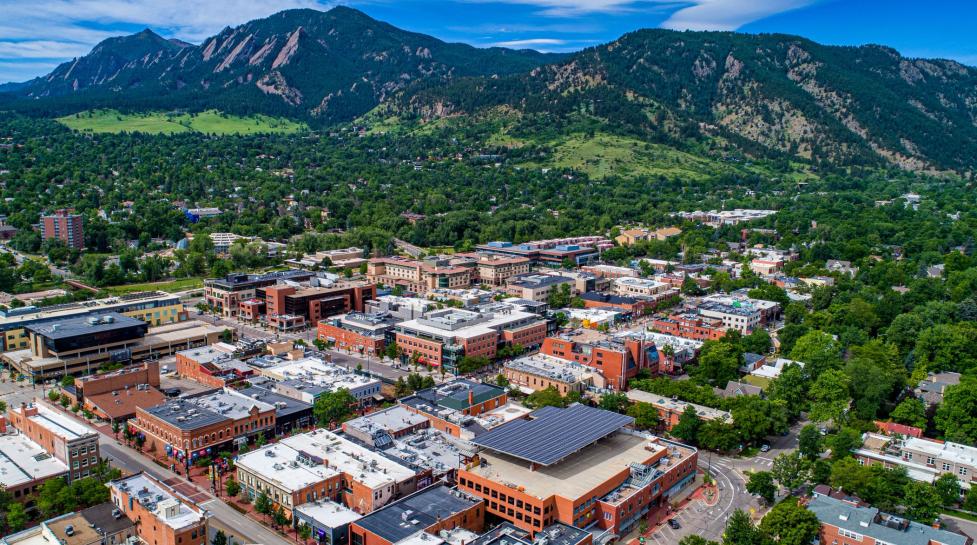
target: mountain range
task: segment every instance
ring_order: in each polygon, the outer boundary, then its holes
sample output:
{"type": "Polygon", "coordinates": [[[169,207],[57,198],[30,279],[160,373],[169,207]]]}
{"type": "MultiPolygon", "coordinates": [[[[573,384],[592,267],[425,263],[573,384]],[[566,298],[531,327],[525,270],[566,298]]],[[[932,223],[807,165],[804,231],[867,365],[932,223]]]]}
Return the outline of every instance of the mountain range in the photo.
{"type": "Polygon", "coordinates": [[[378,109],[421,124],[442,118],[482,119],[501,113],[525,128],[544,126],[625,134],[632,138],[684,147],[695,141],[754,157],[772,157],[833,166],[892,166],[913,171],[973,173],[977,165],[977,69],[950,60],[905,58],[891,48],[874,45],[851,47],[827,46],[793,35],[638,30],[609,43],[567,55],[453,44],[377,21],[354,9],[339,6],[328,11],[290,10],[225,30],[197,45],[164,39],[150,30],[101,42],[88,55],[62,64],[49,74],[24,83],[0,86],[9,95],[3,104],[35,111],[61,113],[96,107],[134,109],[215,108],[231,112],[282,115],[325,125],[351,121],[378,109]]]}

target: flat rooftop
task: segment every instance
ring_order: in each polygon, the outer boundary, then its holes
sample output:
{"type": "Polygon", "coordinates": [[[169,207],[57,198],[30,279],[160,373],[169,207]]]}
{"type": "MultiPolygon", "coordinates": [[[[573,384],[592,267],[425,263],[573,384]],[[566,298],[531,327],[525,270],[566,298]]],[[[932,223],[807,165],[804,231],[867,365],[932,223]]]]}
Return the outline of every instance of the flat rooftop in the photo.
{"type": "Polygon", "coordinates": [[[123,296],[40,307],[30,306],[0,311],[0,329],[9,329],[13,327],[20,327],[20,323],[26,323],[48,319],[54,319],[92,313],[108,312],[114,309],[131,305],[150,305],[150,307],[158,307],[179,304],[179,296],[159,291],[133,293],[123,296]]]}
{"type": "Polygon", "coordinates": [[[966,536],[915,522],[902,518],[880,512],[877,508],[856,506],[841,500],[818,494],[808,503],[807,508],[816,515],[818,519],[824,523],[836,526],[871,538],[875,541],[903,545],[930,545],[934,543],[949,545],[966,545],[969,541],[966,536]]]}
{"type": "Polygon", "coordinates": [[[329,500],[321,500],[303,504],[295,508],[296,512],[313,520],[329,528],[337,528],[359,520],[363,516],[340,503],[329,500]]]}
{"type": "Polygon", "coordinates": [[[237,420],[248,417],[253,408],[257,408],[260,413],[275,410],[273,405],[248,396],[228,388],[224,388],[185,398],[189,402],[203,409],[208,410],[219,415],[237,420]]]}
{"type": "Polygon", "coordinates": [[[545,407],[532,412],[529,420],[515,420],[494,429],[476,438],[473,443],[483,448],[545,466],[553,465],[582,449],[634,422],[632,417],[580,404],[574,404],[567,408],[545,407]]]}
{"type": "Polygon", "coordinates": [[[409,464],[423,468],[431,469],[435,477],[462,466],[463,460],[474,456],[476,449],[471,443],[432,428],[419,430],[412,434],[395,439],[392,446],[383,451],[387,454],[400,459],[409,464]]]}
{"type": "Polygon", "coordinates": [[[453,410],[460,411],[503,395],[507,392],[503,389],[496,386],[466,379],[457,379],[449,383],[433,388],[418,391],[413,395],[401,399],[401,403],[429,412],[424,406],[435,407],[441,407],[453,410]],[[469,403],[469,393],[471,394],[472,403],[469,403]]]}
{"type": "Polygon", "coordinates": [[[292,447],[281,443],[274,443],[236,457],[235,464],[239,467],[273,483],[281,489],[293,493],[338,475],[338,471],[316,463],[313,459],[292,447]]]}
{"type": "Polygon", "coordinates": [[[624,432],[616,432],[568,457],[561,462],[548,466],[537,466],[533,469],[526,460],[490,451],[484,451],[479,455],[486,465],[474,467],[467,471],[498,483],[525,487],[526,493],[541,499],[556,495],[570,499],[575,499],[589,493],[623,471],[628,470],[632,463],[647,463],[664,447],[642,436],[624,432]]]}
{"type": "Polygon", "coordinates": [[[407,409],[400,404],[395,406],[368,414],[348,421],[344,423],[345,427],[359,430],[371,434],[378,430],[383,430],[393,434],[401,431],[427,422],[427,418],[407,409]]]}
{"type": "Polygon", "coordinates": [[[586,366],[551,356],[537,354],[519,358],[506,363],[504,367],[512,370],[544,377],[550,379],[572,384],[582,381],[594,373],[593,369],[586,366]]]}
{"type": "Polygon", "coordinates": [[[436,484],[392,503],[360,519],[357,525],[391,542],[396,543],[430,527],[457,514],[465,511],[481,503],[482,499],[476,499],[464,493],[436,484]]]}
{"type": "Polygon", "coordinates": [[[401,464],[386,457],[370,449],[324,429],[318,429],[313,431],[284,438],[279,443],[317,458],[330,468],[343,473],[357,476],[356,480],[373,489],[383,485],[404,481],[413,477],[415,472],[401,464]]]}
{"type": "Polygon", "coordinates": [[[199,406],[186,399],[180,398],[168,401],[160,405],[146,409],[146,412],[181,430],[193,430],[221,422],[230,422],[230,418],[199,406]]]}
{"type": "Polygon", "coordinates": [[[144,321],[114,312],[109,312],[100,314],[78,317],[70,317],[55,321],[27,326],[29,330],[50,339],[62,339],[80,336],[95,335],[109,331],[147,325],[144,321]]]}
{"type": "Polygon", "coordinates": [[[725,419],[731,422],[732,418],[731,413],[722,410],[682,401],[672,399],[668,397],[639,390],[633,389],[627,391],[627,396],[632,402],[649,403],[659,408],[667,409],[675,413],[682,413],[689,406],[693,407],[699,417],[706,420],[725,419]]]}
{"type": "Polygon", "coordinates": [[[36,424],[49,430],[51,433],[69,441],[85,437],[97,436],[97,432],[92,428],[85,425],[51,409],[40,403],[36,403],[33,405],[37,410],[37,414],[29,417],[29,420],[36,424]]]}
{"type": "Polygon", "coordinates": [[[158,520],[176,530],[184,528],[200,522],[205,518],[203,513],[189,506],[190,501],[166,486],[140,472],[129,477],[113,481],[107,484],[111,488],[124,491],[134,498],[145,508],[153,513],[158,520]]]}
{"type": "Polygon", "coordinates": [[[266,376],[287,382],[291,380],[298,380],[318,386],[330,391],[342,388],[346,388],[352,391],[370,385],[378,384],[378,380],[351,372],[345,369],[325,362],[318,358],[306,357],[295,361],[285,360],[267,367],[262,368],[261,373],[266,376]]]}
{"type": "Polygon", "coordinates": [[[0,484],[9,489],[17,487],[30,482],[64,474],[69,471],[68,466],[48,453],[39,445],[20,433],[14,433],[0,436],[0,484]]]}

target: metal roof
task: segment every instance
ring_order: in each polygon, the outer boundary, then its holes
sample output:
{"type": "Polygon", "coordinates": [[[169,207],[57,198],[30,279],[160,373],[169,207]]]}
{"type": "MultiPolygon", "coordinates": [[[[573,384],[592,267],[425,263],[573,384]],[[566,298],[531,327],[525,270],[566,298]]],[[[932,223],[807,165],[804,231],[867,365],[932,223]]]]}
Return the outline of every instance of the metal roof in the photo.
{"type": "Polygon", "coordinates": [[[109,312],[102,314],[68,318],[52,322],[27,326],[27,329],[50,339],[58,339],[86,335],[91,335],[102,332],[141,326],[145,326],[146,322],[115,312],[109,312]]]}
{"type": "Polygon", "coordinates": [[[469,509],[481,502],[459,491],[450,489],[440,484],[436,484],[386,506],[358,520],[355,524],[392,543],[396,543],[418,532],[423,531],[441,521],[448,520],[453,516],[469,509]]]}
{"type": "Polygon", "coordinates": [[[478,446],[545,466],[553,465],[574,453],[632,423],[634,419],[628,416],[579,404],[574,404],[567,408],[545,407],[530,413],[530,420],[515,420],[494,429],[474,439],[474,443],[478,446]]]}

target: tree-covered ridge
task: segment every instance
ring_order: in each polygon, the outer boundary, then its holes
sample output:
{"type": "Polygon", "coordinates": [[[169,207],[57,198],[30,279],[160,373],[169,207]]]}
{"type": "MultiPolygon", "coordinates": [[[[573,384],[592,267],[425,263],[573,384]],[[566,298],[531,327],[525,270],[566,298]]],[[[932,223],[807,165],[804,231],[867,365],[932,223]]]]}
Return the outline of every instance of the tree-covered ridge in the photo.
{"type": "Polygon", "coordinates": [[[471,114],[504,105],[529,115],[528,124],[565,125],[589,119],[620,134],[637,135],[650,141],[679,143],[689,140],[715,139],[742,153],[756,157],[785,156],[819,165],[893,165],[912,170],[953,170],[970,173],[977,148],[977,70],[952,61],[903,58],[891,49],[878,46],[850,47],[825,46],[796,36],[654,30],[639,30],[608,44],[587,49],[563,61],[505,78],[461,78],[444,85],[429,85],[400,97],[401,111],[425,120],[447,115],[471,114]]]}
{"type": "Polygon", "coordinates": [[[53,97],[37,104],[24,104],[25,108],[62,114],[97,106],[124,109],[186,108],[195,110],[213,108],[237,114],[265,113],[332,122],[350,119],[373,108],[387,96],[420,80],[445,80],[459,76],[489,76],[523,72],[560,56],[498,48],[479,49],[463,44],[446,43],[426,35],[405,31],[371,18],[352,8],[338,7],[325,12],[309,9],[288,10],[232,28],[227,28],[197,46],[167,41],[148,30],[134,35],[106,40],[86,56],[63,64],[50,74],[10,90],[27,98],[53,97]]]}

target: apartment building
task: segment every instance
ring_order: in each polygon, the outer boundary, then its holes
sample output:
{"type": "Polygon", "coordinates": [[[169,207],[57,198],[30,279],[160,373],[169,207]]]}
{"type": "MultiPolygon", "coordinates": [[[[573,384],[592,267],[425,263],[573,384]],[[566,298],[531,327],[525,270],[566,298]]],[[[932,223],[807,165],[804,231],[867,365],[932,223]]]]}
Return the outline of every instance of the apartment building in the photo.
{"type": "Polygon", "coordinates": [[[547,407],[534,411],[527,419],[504,424],[476,438],[473,442],[481,448],[479,464],[459,471],[458,489],[484,499],[487,512],[533,534],[557,522],[582,528],[594,525],[617,535],[625,535],[650,513],[666,507],[669,499],[691,483],[696,473],[697,451],[689,447],[625,429],[634,422],[630,417],[578,404],[565,408],[547,407]]]}
{"type": "Polygon", "coordinates": [[[29,405],[24,403],[19,407],[9,407],[7,415],[8,421],[29,439],[42,447],[50,454],[70,468],[67,478],[71,481],[87,477],[93,473],[100,459],[99,442],[99,435],[95,430],[40,403],[36,402],[29,405]]]}
{"type": "Polygon", "coordinates": [[[61,240],[68,247],[80,250],[85,248],[83,222],[83,217],[69,209],[58,209],[53,214],[41,216],[40,221],[40,229],[42,240],[61,240]]]}
{"type": "Polygon", "coordinates": [[[848,500],[836,498],[822,494],[815,494],[805,507],[816,515],[821,524],[818,539],[820,544],[831,545],[969,545],[974,541],[963,535],[911,521],[906,518],[882,512],[878,509],[848,500]]]}
{"type": "Polygon", "coordinates": [[[396,342],[395,325],[399,322],[387,313],[377,313],[371,314],[356,312],[346,314],[320,321],[317,327],[317,338],[325,342],[332,342],[336,348],[376,356],[382,355],[388,342],[396,342]]]}
{"type": "Polygon", "coordinates": [[[538,354],[515,359],[504,364],[502,373],[511,385],[534,391],[544,390],[551,387],[555,389],[564,396],[571,392],[577,392],[582,393],[592,386],[599,388],[606,387],[603,376],[591,368],[577,363],[555,357],[538,354]]]}
{"type": "Polygon", "coordinates": [[[438,535],[460,528],[473,532],[482,532],[484,525],[485,508],[481,499],[455,489],[450,489],[441,484],[436,484],[401,499],[352,522],[349,526],[350,545],[436,545],[444,541],[438,535]]]}
{"type": "Polygon", "coordinates": [[[480,356],[494,358],[500,345],[520,345],[527,348],[538,347],[546,336],[547,322],[538,315],[523,310],[517,306],[504,303],[494,303],[467,310],[451,309],[432,311],[418,318],[399,323],[395,327],[397,345],[406,358],[412,358],[416,353],[420,363],[437,367],[443,366],[448,372],[456,373],[458,363],[463,356],[480,356]]]}
{"type": "Polygon", "coordinates": [[[440,288],[455,289],[470,287],[475,276],[473,260],[466,258],[430,258],[422,261],[398,257],[384,257],[369,260],[367,267],[367,278],[370,282],[387,286],[401,286],[410,291],[421,293],[440,288]]]}
{"type": "Polygon", "coordinates": [[[253,502],[263,491],[269,498],[275,507],[280,507],[291,518],[296,507],[309,502],[324,500],[336,500],[341,494],[341,477],[339,472],[322,464],[307,453],[303,452],[284,444],[277,443],[264,446],[255,450],[236,457],[235,464],[237,479],[245,493],[253,502]]]}
{"type": "Polygon", "coordinates": [[[34,507],[34,498],[40,487],[45,481],[55,478],[68,477],[71,471],[67,464],[55,457],[39,444],[33,441],[26,435],[9,426],[5,415],[0,414],[0,487],[12,496],[14,500],[24,504],[28,508],[34,507]]]}
{"type": "Polygon", "coordinates": [[[853,456],[863,464],[881,464],[886,467],[904,467],[910,478],[927,482],[934,482],[941,474],[949,473],[956,477],[963,488],[968,489],[977,481],[977,447],[951,442],[943,442],[919,437],[905,436],[890,436],[868,432],[863,435],[863,445],[853,451],[853,456]]]}
{"type": "Polygon", "coordinates": [[[257,275],[253,274],[233,273],[221,278],[204,280],[204,293],[206,302],[219,312],[225,317],[234,317],[240,312],[240,302],[255,298],[257,289],[276,285],[280,282],[307,282],[316,275],[308,271],[292,269],[285,271],[279,271],[257,275]]]}
{"type": "Polygon", "coordinates": [[[112,504],[131,520],[140,522],[135,527],[136,533],[142,542],[148,545],[205,545],[209,543],[208,535],[209,513],[174,489],[144,472],[140,472],[130,476],[106,483],[110,490],[112,504]]]}
{"type": "Polygon", "coordinates": [[[473,279],[475,283],[496,287],[504,286],[509,278],[530,273],[531,261],[528,257],[514,256],[504,256],[495,254],[479,253],[469,253],[465,254],[456,254],[460,257],[468,257],[475,260],[475,275],[473,279]]]}
{"type": "Polygon", "coordinates": [[[153,326],[157,326],[187,320],[187,314],[184,306],[178,296],[162,292],[138,292],[122,296],[41,307],[29,306],[4,310],[0,310],[0,333],[2,333],[3,352],[28,348],[29,342],[25,327],[52,322],[68,318],[103,314],[115,312],[130,317],[140,319],[153,326]]]}
{"type": "Polygon", "coordinates": [[[660,419],[664,428],[669,431],[678,423],[682,415],[689,407],[693,408],[700,419],[705,421],[714,420],[724,420],[732,423],[732,416],[729,412],[700,405],[686,402],[639,390],[628,390],[627,395],[629,400],[636,403],[646,403],[655,407],[658,411],[660,419]]]}
{"type": "Polygon", "coordinates": [[[408,467],[371,449],[325,429],[317,429],[310,432],[281,439],[278,444],[304,453],[327,469],[337,472],[340,477],[340,493],[337,500],[363,516],[385,505],[418,489],[418,482],[426,480],[426,475],[408,467]]]}

